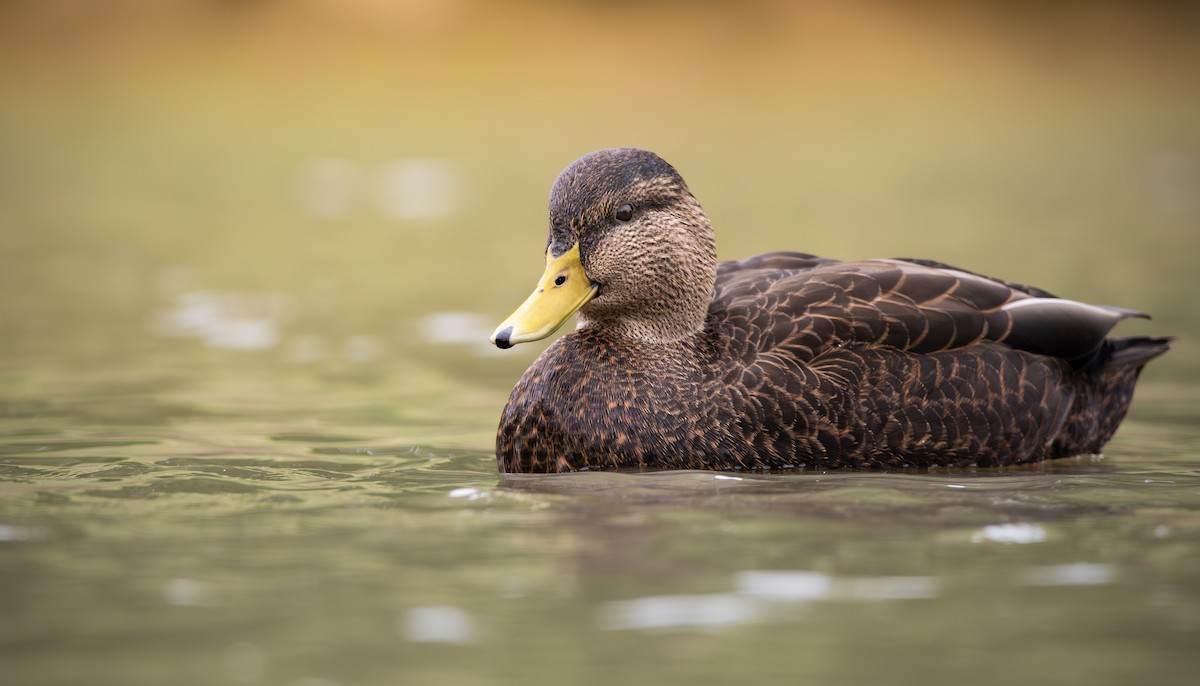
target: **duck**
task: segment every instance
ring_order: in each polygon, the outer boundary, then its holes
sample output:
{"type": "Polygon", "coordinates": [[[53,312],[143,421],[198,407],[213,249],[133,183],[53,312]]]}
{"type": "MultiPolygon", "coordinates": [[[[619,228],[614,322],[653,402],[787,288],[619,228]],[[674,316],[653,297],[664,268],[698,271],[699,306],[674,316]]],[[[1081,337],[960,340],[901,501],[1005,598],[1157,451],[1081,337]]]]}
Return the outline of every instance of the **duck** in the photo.
{"type": "Polygon", "coordinates": [[[904,258],[842,261],[800,252],[772,252],[737,261],[718,261],[713,227],[679,172],[656,154],[634,147],[593,151],[569,165],[551,186],[544,272],[530,297],[497,327],[490,340],[501,349],[546,338],[577,313],[577,327],[548,346],[519,379],[503,409],[496,436],[496,458],[501,473],[601,470],[887,470],[944,467],[996,467],[1098,453],[1124,419],[1143,365],[1170,349],[1173,337],[1108,337],[1118,322],[1144,313],[1060,298],[1037,288],[985,276],[931,260],[904,258]]]}

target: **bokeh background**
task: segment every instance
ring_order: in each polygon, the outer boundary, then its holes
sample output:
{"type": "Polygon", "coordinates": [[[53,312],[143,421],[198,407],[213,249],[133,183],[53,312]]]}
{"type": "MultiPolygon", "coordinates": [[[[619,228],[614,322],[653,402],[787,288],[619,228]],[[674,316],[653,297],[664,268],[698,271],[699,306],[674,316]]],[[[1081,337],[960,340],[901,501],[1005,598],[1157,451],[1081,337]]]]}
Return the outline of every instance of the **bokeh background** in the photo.
{"type": "Polygon", "coordinates": [[[513,0],[0,0],[0,618],[0,681],[25,684],[549,684],[807,682],[835,684],[1194,683],[1200,622],[1200,513],[1196,512],[1200,345],[1200,10],[1194,2],[1043,0],[871,2],[513,0]],[[1120,332],[1180,335],[1179,346],[1151,365],[1109,457],[1067,459],[1012,472],[745,476],[686,473],[498,477],[493,458],[494,427],[509,390],[543,344],[498,351],[486,343],[491,330],[525,298],[541,271],[548,189],[561,169],[586,151],[629,144],[657,151],[680,170],[714,222],[722,258],[788,249],[841,257],[929,257],[1087,301],[1146,310],[1155,320],[1123,322],[1120,332]]]}
{"type": "Polygon", "coordinates": [[[1185,342],[1150,371],[1165,382],[1196,375],[1200,240],[1200,19],[1194,3],[1047,2],[587,2],[435,0],[143,0],[10,2],[0,5],[0,348],[26,364],[85,369],[151,356],[165,346],[212,349],[215,364],[234,355],[297,365],[349,365],[399,358],[468,370],[492,389],[508,386],[537,349],[490,357],[482,337],[524,297],[540,270],[547,190],[563,166],[594,148],[633,145],[655,150],[679,168],[715,223],[723,259],[786,248],[841,257],[920,256],[1039,286],[1069,297],[1150,311],[1156,321],[1123,325],[1123,332],[1179,333],[1185,342]]]}

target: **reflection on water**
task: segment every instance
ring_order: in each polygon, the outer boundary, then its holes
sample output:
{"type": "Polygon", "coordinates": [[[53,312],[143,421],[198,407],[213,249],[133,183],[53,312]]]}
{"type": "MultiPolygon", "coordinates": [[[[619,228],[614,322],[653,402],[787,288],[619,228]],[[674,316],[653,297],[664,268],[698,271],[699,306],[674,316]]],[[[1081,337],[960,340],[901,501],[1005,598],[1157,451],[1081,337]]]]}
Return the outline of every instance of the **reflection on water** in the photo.
{"type": "Polygon", "coordinates": [[[422,318],[419,325],[419,332],[424,341],[433,345],[449,345],[462,346],[476,356],[486,356],[501,355],[505,352],[492,345],[489,340],[497,323],[479,314],[464,312],[436,312],[422,318]]]}
{"type": "Polygon", "coordinates": [[[783,620],[795,613],[794,604],[829,599],[883,601],[933,598],[938,595],[938,580],[928,577],[851,577],[837,578],[816,572],[768,571],[743,571],[735,575],[735,592],[698,595],[673,595],[645,597],[607,603],[600,622],[601,628],[616,629],[711,628],[724,625],[783,620]]]}
{"type": "Polygon", "coordinates": [[[971,537],[972,542],[992,541],[1004,543],[1015,543],[1020,544],[1046,541],[1046,531],[1041,525],[1027,523],[1007,523],[996,525],[988,525],[973,533],[971,537]]]}
{"type": "Polygon", "coordinates": [[[776,572],[750,571],[737,574],[737,586],[740,592],[765,599],[784,600],[812,600],[831,597],[873,600],[932,598],[938,594],[938,580],[928,577],[863,577],[831,578],[825,575],[811,572],[776,572]]]}
{"type": "Polygon", "coordinates": [[[685,627],[704,628],[735,624],[743,624],[758,621],[767,615],[763,604],[751,598],[730,594],[710,594],[706,595],[657,596],[610,603],[601,624],[602,628],[610,629],[655,629],[685,627]]]}
{"type": "MultiPolygon", "coordinates": [[[[294,315],[294,304],[288,294],[275,292],[189,291],[176,295],[171,302],[154,313],[150,327],[156,335],[167,338],[195,338],[212,348],[246,351],[268,350],[280,346],[285,334],[284,326],[294,315]]],[[[287,338],[283,359],[298,364],[313,364],[324,361],[330,355],[329,344],[324,337],[314,334],[301,334],[287,338]]],[[[337,351],[341,359],[354,364],[367,364],[380,358],[384,352],[384,345],[379,336],[359,334],[343,338],[337,351]]],[[[486,336],[475,341],[488,340],[486,336]]]]}
{"type": "Polygon", "coordinates": [[[221,291],[194,291],[178,294],[171,304],[161,309],[151,323],[157,336],[198,338],[210,347],[240,350],[258,350],[272,348],[279,344],[280,334],[279,328],[290,308],[290,300],[286,293],[261,292],[257,293],[241,293],[221,291]]]}
{"type": "Polygon", "coordinates": [[[407,640],[415,642],[470,643],[476,641],[476,630],[471,615],[460,608],[449,606],[425,606],[410,609],[405,616],[402,633],[407,640]]]}
{"type": "Polygon", "coordinates": [[[1084,585],[1100,585],[1112,583],[1117,575],[1114,565],[1101,563],[1075,563],[1030,569],[1025,578],[1026,584],[1043,586],[1084,585]]]}
{"type": "Polygon", "coordinates": [[[196,606],[210,604],[212,595],[211,585],[191,578],[175,578],[167,581],[163,586],[163,598],[168,604],[182,606],[196,606]]]}

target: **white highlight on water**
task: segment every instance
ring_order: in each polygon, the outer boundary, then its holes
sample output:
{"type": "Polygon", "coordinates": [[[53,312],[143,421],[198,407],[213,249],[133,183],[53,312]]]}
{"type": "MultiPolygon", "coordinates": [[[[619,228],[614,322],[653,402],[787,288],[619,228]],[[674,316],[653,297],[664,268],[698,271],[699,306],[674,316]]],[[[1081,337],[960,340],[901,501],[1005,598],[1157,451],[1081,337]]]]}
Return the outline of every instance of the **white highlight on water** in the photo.
{"type": "Polygon", "coordinates": [[[448,497],[457,499],[464,498],[469,501],[473,501],[490,497],[489,493],[473,487],[462,487],[453,489],[449,492],[448,497]]]}
{"type": "Polygon", "coordinates": [[[418,642],[465,644],[474,642],[478,636],[475,622],[471,615],[461,608],[447,605],[435,605],[411,608],[402,618],[400,624],[401,635],[409,641],[418,642]]]}
{"type": "Polygon", "coordinates": [[[744,571],[738,573],[735,579],[735,587],[738,592],[769,600],[792,601],[806,601],[830,597],[833,590],[833,579],[825,574],[803,571],[744,571]]]}
{"type": "Polygon", "coordinates": [[[156,312],[150,324],[154,332],[161,337],[199,338],[209,347],[240,350],[261,350],[275,347],[280,341],[280,325],[290,312],[292,304],[291,297],[283,292],[245,292],[210,290],[182,292],[168,305],[156,312]]]}
{"type": "Polygon", "coordinates": [[[1080,586],[1103,585],[1113,582],[1117,576],[1117,570],[1113,565],[1105,563],[1073,563],[1031,569],[1025,576],[1025,583],[1037,586],[1080,586]]]}
{"type": "Polygon", "coordinates": [[[610,603],[604,608],[600,621],[602,627],[608,629],[660,629],[684,627],[705,628],[751,623],[760,620],[766,611],[765,606],[756,599],[735,594],[726,594],[652,596],[610,603]]]}
{"type": "Polygon", "coordinates": [[[168,604],[179,606],[198,606],[211,604],[211,590],[209,584],[190,578],[173,578],[164,583],[162,591],[164,599],[168,604]]]}
{"type": "Polygon", "coordinates": [[[1011,524],[991,525],[986,526],[972,534],[970,539],[972,543],[979,543],[987,541],[1010,544],[1024,544],[1040,542],[1046,540],[1046,531],[1041,525],[1022,523],[1009,523],[1011,524]]]}
{"type": "Polygon", "coordinates": [[[598,622],[602,628],[618,630],[700,629],[708,630],[726,626],[764,621],[783,611],[817,601],[833,600],[880,601],[926,599],[939,595],[939,582],[935,577],[911,576],[854,577],[839,578],[812,571],[768,570],[746,570],[735,575],[733,592],[703,594],[650,596],[608,603],[602,611],[598,622]]]}

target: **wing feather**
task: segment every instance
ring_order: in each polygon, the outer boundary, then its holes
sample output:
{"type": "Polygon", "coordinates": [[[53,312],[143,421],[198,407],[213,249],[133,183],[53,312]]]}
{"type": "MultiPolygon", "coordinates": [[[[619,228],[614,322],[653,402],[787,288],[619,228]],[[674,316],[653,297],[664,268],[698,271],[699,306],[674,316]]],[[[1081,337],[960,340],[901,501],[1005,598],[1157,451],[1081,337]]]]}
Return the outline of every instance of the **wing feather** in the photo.
{"type": "Polygon", "coordinates": [[[842,262],[804,253],[768,253],[737,262],[725,262],[719,267],[713,309],[728,318],[746,360],[770,350],[782,349],[808,362],[826,350],[849,345],[887,347],[920,354],[962,348],[986,340],[1004,343],[1016,349],[1064,359],[1080,367],[1098,353],[1111,329],[1124,318],[1146,316],[1131,310],[1060,299],[1041,289],[990,278],[930,260],[895,259],[842,262]]]}

